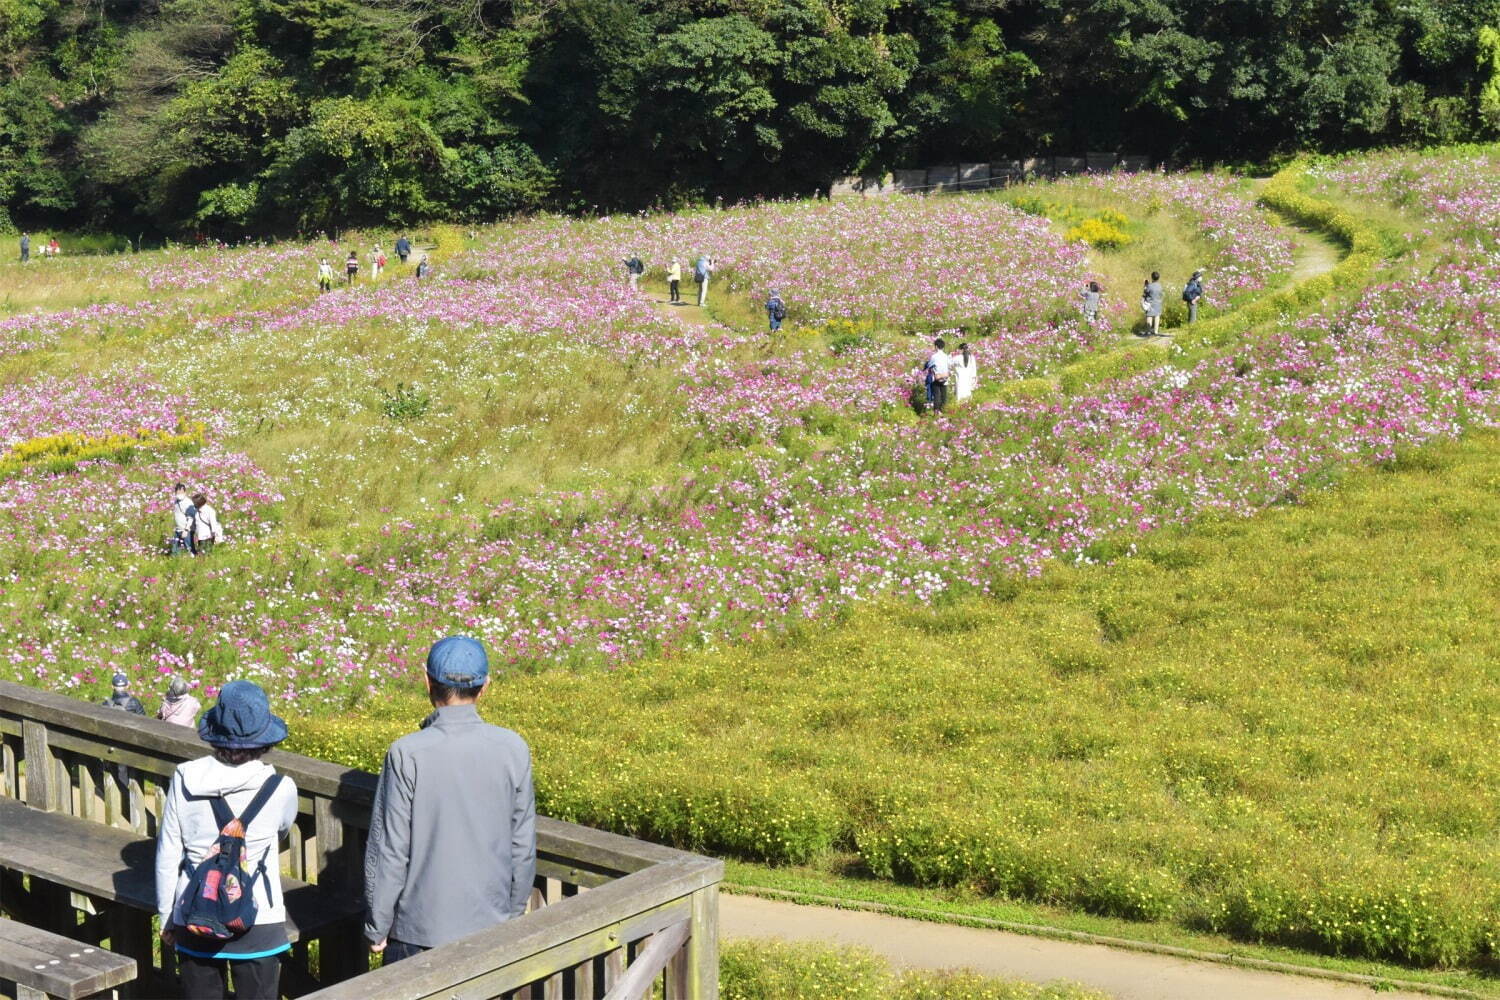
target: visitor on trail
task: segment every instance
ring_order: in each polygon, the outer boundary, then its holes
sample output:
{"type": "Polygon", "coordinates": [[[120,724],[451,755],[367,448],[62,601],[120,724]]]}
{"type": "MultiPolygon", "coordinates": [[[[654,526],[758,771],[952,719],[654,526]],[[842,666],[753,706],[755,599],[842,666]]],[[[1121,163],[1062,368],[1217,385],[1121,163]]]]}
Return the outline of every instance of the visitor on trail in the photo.
{"type": "Polygon", "coordinates": [[[1188,306],[1188,322],[1192,323],[1196,321],[1199,300],[1204,294],[1202,279],[1203,270],[1199,269],[1194,271],[1190,279],[1185,286],[1182,295],[1184,301],[1188,306]]]}
{"type": "Polygon", "coordinates": [[[115,673],[112,678],[112,694],[102,701],[101,705],[125,711],[131,714],[145,716],[145,709],[141,702],[130,691],[128,677],[122,673],[115,673]]]}
{"type": "Polygon", "coordinates": [[[192,497],[195,514],[192,520],[195,554],[202,555],[212,551],[215,545],[223,541],[222,527],[215,510],[209,503],[206,494],[200,493],[192,497]]]}
{"type": "Polygon", "coordinates": [[[698,285],[698,306],[701,308],[706,306],[709,282],[713,272],[714,266],[713,258],[706,255],[700,255],[694,265],[694,275],[698,285]]]}
{"type": "Polygon", "coordinates": [[[189,693],[189,685],[184,679],[174,677],[169,683],[163,702],[156,715],[157,719],[175,724],[191,727],[196,726],[196,717],[201,707],[199,701],[189,693]]]}
{"type": "Polygon", "coordinates": [[[633,255],[627,258],[623,259],[630,287],[632,291],[638,290],[639,277],[644,273],[644,265],[638,255],[633,255]]]}
{"type": "Polygon", "coordinates": [[[487,686],[489,667],[483,645],[471,637],[451,636],[434,643],[426,659],[425,684],[433,710],[419,731],[396,740],[385,757],[372,809],[365,861],[366,936],[371,953],[383,953],[388,964],[522,915],[530,898],[536,867],[535,803],[529,747],[518,734],[483,722],[475,705],[487,686]]]}
{"type": "Polygon", "coordinates": [[[318,284],[321,292],[325,292],[330,291],[333,283],[334,277],[332,268],[327,258],[323,258],[320,263],[318,271],[318,284]]]}
{"type": "Polygon", "coordinates": [[[58,240],[54,235],[51,239],[48,245],[47,250],[48,255],[54,257],[60,254],[60,245],[58,240]]]}
{"type": "Polygon", "coordinates": [[[946,345],[943,338],[937,338],[934,342],[934,350],[923,366],[931,373],[930,404],[937,413],[943,412],[947,401],[947,383],[951,373],[952,360],[945,350],[946,345]]]}
{"type": "Polygon", "coordinates": [[[428,274],[430,270],[430,266],[427,258],[424,254],[417,265],[416,276],[418,280],[425,278],[428,274]]]}
{"type": "Polygon", "coordinates": [[[977,364],[966,341],[959,344],[959,356],[952,359],[952,366],[955,383],[955,398],[957,402],[963,402],[971,397],[977,380],[977,364]]]}
{"type": "Polygon", "coordinates": [[[253,682],[238,679],[225,685],[196,731],[213,753],[179,765],[174,773],[159,822],[156,856],[156,902],[164,948],[176,948],[184,1000],[222,1000],[231,976],[237,1000],[276,1000],[279,996],[279,968],[282,954],[290,948],[285,926],[286,914],[280,879],[278,843],[297,818],[297,790],[292,779],[279,774],[260,758],[288,736],[284,721],[271,713],[265,692],[253,682]],[[230,885],[231,892],[213,892],[219,885],[230,885]]]}
{"type": "Polygon", "coordinates": [[[1096,325],[1102,298],[1102,289],[1097,281],[1091,280],[1080,294],[1083,300],[1083,314],[1086,323],[1091,326],[1096,325]]]}
{"type": "Polygon", "coordinates": [[[173,520],[174,530],[172,539],[169,545],[169,554],[193,554],[195,550],[195,542],[192,529],[193,521],[196,511],[183,483],[178,482],[174,488],[173,511],[173,520]]]}
{"type": "Polygon", "coordinates": [[[1143,290],[1142,303],[1146,318],[1147,325],[1146,336],[1159,334],[1160,322],[1164,304],[1165,296],[1158,272],[1153,271],[1143,290]]]}
{"type": "Polygon", "coordinates": [[[356,252],[351,250],[345,262],[346,284],[352,285],[359,271],[359,264],[356,252]]]}
{"type": "Polygon", "coordinates": [[[667,274],[669,286],[669,302],[674,303],[680,303],[680,283],[682,272],[680,262],[673,260],[667,274]]]}
{"type": "Polygon", "coordinates": [[[22,233],[20,240],[20,259],[21,263],[25,263],[29,261],[29,257],[31,242],[29,233],[22,233]]]}
{"type": "Polygon", "coordinates": [[[408,258],[412,251],[412,245],[409,239],[405,235],[401,235],[395,242],[394,249],[400,261],[403,265],[407,263],[408,258]]]}
{"type": "Polygon", "coordinates": [[[786,306],[776,289],[772,289],[765,307],[768,315],[770,331],[774,332],[779,330],[787,314],[786,306]]]}
{"type": "Polygon", "coordinates": [[[371,268],[371,280],[374,281],[378,280],[383,271],[386,259],[383,249],[378,246],[372,249],[371,268]]]}

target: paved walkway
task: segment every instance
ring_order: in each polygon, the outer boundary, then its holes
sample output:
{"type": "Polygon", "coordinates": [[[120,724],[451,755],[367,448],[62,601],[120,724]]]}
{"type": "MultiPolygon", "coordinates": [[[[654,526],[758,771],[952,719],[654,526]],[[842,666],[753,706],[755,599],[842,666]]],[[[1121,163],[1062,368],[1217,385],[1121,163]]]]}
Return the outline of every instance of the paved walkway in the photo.
{"type": "Polygon", "coordinates": [[[969,968],[987,974],[1036,982],[1066,979],[1105,991],[1119,1000],[1374,1000],[1431,1000],[1426,994],[1393,991],[1377,993],[1363,986],[1079,943],[999,931],[920,921],[864,911],[802,905],[727,892],[720,897],[720,928],[725,938],[767,938],[858,945],[880,954],[898,966],[935,969],[969,968]]]}

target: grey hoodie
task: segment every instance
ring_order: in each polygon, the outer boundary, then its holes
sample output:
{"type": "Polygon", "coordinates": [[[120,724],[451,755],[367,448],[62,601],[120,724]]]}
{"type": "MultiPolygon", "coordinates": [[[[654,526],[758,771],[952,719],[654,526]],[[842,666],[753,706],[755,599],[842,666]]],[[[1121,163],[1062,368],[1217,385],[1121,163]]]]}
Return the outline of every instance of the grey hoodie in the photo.
{"type": "MultiPolygon", "coordinates": [[[[193,867],[200,863],[217,840],[219,832],[208,797],[223,795],[232,813],[238,817],[274,770],[268,763],[256,760],[233,768],[210,756],[179,764],[171,782],[159,828],[156,859],[157,911],[164,924],[181,925],[181,899],[187,888],[188,876],[183,869],[184,856],[193,867]]],[[[245,859],[253,871],[265,857],[267,873],[276,892],[269,898],[265,879],[256,879],[253,890],[257,908],[255,926],[284,922],[285,909],[280,888],[279,840],[297,818],[297,792],[293,780],[283,775],[277,790],[247,830],[245,859]]]]}

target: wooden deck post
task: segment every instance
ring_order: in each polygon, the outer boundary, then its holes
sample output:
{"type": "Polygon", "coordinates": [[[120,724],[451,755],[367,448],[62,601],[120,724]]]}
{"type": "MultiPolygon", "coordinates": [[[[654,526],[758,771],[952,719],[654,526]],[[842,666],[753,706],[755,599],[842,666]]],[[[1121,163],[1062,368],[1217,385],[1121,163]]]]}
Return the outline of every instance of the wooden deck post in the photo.
{"type": "Polygon", "coordinates": [[[47,729],[41,724],[27,719],[23,724],[23,750],[26,766],[25,780],[27,804],[34,808],[49,811],[54,810],[57,797],[53,791],[54,767],[53,759],[48,743],[47,729]]]}

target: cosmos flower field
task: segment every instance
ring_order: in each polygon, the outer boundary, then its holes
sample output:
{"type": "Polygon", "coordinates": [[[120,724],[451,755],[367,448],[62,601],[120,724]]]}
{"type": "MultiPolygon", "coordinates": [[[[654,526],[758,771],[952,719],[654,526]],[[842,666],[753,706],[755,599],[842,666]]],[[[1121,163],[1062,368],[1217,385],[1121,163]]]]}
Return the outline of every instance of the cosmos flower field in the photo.
{"type": "MultiPolygon", "coordinates": [[[[1161,531],[1252,517],[1321,493],[1351,473],[1500,421],[1500,344],[1495,327],[1500,261],[1489,223],[1500,209],[1497,161],[1395,154],[1325,164],[1313,170],[1312,193],[1396,206],[1426,235],[1368,286],[1252,332],[1226,350],[1183,358],[1076,393],[989,399],[987,389],[1103,352],[1130,349],[1138,307],[1125,289],[1092,327],[1078,313],[1078,290],[1099,272],[1099,255],[1046,220],[989,197],[771,204],[671,216],[531,220],[474,234],[435,230],[435,277],[420,284],[403,273],[318,295],[315,261],[348,248],[311,246],[167,252],[112,260],[47,262],[118,293],[0,318],[0,449],[55,435],[144,442],[124,458],[86,460],[65,471],[23,467],[0,484],[0,676],[93,698],[116,670],[150,693],[181,674],[209,695],[228,677],[254,677],[292,714],[316,721],[376,704],[412,678],[431,639],[459,629],[481,637],[519,684],[610,683],[661,663],[718,662],[879,607],[920,615],[1000,602],[1059,568],[1104,574],[1161,531]],[[719,258],[712,295],[754,307],[774,286],[793,307],[789,329],[775,339],[724,312],[697,318],[628,289],[618,262],[638,252],[658,282],[669,259],[719,258]],[[907,404],[928,336],[968,338],[980,363],[980,391],[970,403],[920,418],[907,404]],[[170,485],[181,478],[214,499],[230,539],[210,560],[163,558],[170,485]],[[188,452],[154,453],[151,435],[201,425],[202,445],[188,452]]],[[[551,811],[711,850],[803,863],[830,849],[858,851],[874,874],[927,884],[962,885],[1138,918],[1173,919],[1189,874],[1122,853],[1038,877],[1058,848],[985,848],[991,803],[940,835],[901,806],[876,823],[840,812],[814,778],[778,798],[811,811],[775,830],[777,809],[735,809],[736,783],[718,775],[712,816],[692,821],[588,809],[578,789],[599,790],[588,754],[538,737],[539,790],[551,811]]],[[[1067,180],[1117,199],[1125,214],[1168,213],[1208,270],[1213,305],[1225,310],[1290,280],[1292,241],[1239,183],[1220,176],[1141,175],[1067,180]]],[[[1426,913],[1443,932],[1384,937],[1223,920],[1238,933],[1415,962],[1474,963],[1497,947],[1494,917],[1426,913]]]]}

